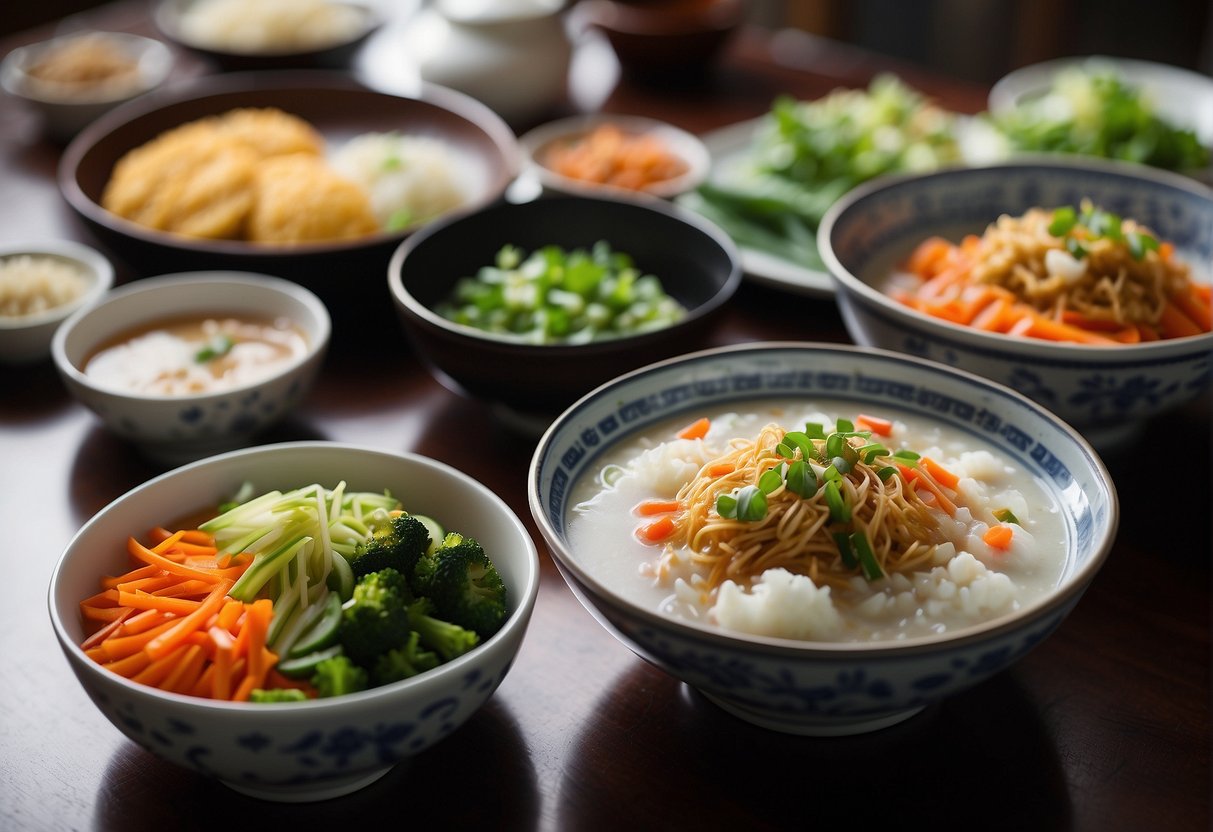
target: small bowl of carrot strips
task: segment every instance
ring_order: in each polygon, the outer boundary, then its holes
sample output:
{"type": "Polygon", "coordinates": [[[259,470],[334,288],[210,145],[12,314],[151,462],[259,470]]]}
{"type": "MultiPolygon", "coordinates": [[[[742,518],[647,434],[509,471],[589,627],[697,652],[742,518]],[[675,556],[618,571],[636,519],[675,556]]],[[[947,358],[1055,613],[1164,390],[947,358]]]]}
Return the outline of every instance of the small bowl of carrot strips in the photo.
{"type": "Polygon", "coordinates": [[[710,165],[710,156],[703,142],[693,134],[667,123],[646,117],[611,114],[591,114],[564,118],[537,127],[521,137],[520,143],[529,161],[528,175],[535,179],[544,192],[579,195],[596,195],[605,191],[619,195],[644,196],[670,199],[695,189],[705,178],[710,165]]]}
{"type": "Polygon", "coordinates": [[[961,168],[874,180],[843,197],[825,216],[818,238],[848,331],[856,343],[909,353],[978,373],[1023,392],[1077,427],[1097,448],[1112,448],[1134,436],[1145,420],[1197,398],[1209,388],[1213,358],[1213,191],[1186,178],[1128,163],[1036,157],[987,167],[961,168]]]}
{"type": "Polygon", "coordinates": [[[73,538],[55,568],[50,585],[50,615],[57,639],[76,676],[101,713],[122,733],[158,756],[261,799],[295,802],[330,799],[368,786],[400,762],[441,740],[478,710],[492,695],[516,657],[537,596],[540,563],[529,533],[509,507],[487,488],[459,471],[424,457],[329,442],[294,442],[229,452],[170,471],[125,494],[100,511],[73,538]],[[480,551],[492,567],[469,573],[494,575],[496,608],[474,621],[448,605],[462,603],[432,578],[426,595],[412,593],[412,582],[433,572],[403,567],[403,551],[434,560],[480,551]]]}

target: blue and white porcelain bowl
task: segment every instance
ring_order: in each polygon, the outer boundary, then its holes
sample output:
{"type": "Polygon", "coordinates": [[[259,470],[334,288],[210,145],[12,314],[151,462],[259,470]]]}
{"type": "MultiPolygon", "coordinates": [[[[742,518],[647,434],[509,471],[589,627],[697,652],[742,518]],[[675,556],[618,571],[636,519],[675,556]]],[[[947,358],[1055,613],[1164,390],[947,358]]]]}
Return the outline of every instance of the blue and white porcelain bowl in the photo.
{"type": "Polygon", "coordinates": [[[331,320],[325,305],[309,290],[288,280],[246,272],[217,271],[173,274],[133,282],[108,293],[100,302],[69,317],[55,334],[50,350],[60,376],[73,396],[96,413],[110,430],[137,445],[144,454],[158,462],[177,464],[241,447],[288,414],[302,401],[320,369],[331,337],[331,320]],[[183,395],[157,395],[124,391],[100,384],[84,372],[85,363],[98,348],[154,322],[199,315],[234,314],[265,320],[286,319],[302,330],[306,343],[305,351],[268,376],[254,382],[214,392],[183,395]]]}
{"type": "Polygon", "coordinates": [[[1009,667],[1052,633],[1069,613],[1100,568],[1112,544],[1120,515],[1115,488],[1098,456],[1083,438],[1051,413],[1016,392],[973,375],[924,360],[873,349],[809,343],[755,343],[694,353],[636,370],[591,392],[563,413],[543,436],[533,457],[528,484],[529,506],[558,568],[581,603],[612,634],[641,657],[679,679],[736,716],[760,726],[789,733],[824,736],[862,733],[892,725],[1009,667]],[[1064,538],[1046,544],[1063,548],[1065,566],[1056,585],[1038,600],[994,620],[948,633],[891,641],[840,643],[801,641],[728,632],[706,621],[668,615],[624,597],[571,541],[569,529],[578,478],[596,475],[608,450],[669,419],[693,419],[715,409],[744,410],[745,404],[774,398],[854,402],[859,412],[899,411],[928,419],[992,446],[1041,483],[1064,519],[1064,538]]]}
{"type": "Polygon", "coordinates": [[[327,442],[297,442],[234,451],[177,468],[138,487],[106,506],[73,537],[53,571],[49,592],[49,611],[56,637],[74,673],[104,717],[131,740],[168,761],[220,780],[237,791],[268,800],[299,802],[337,797],[367,786],[399,762],[439,742],[466,721],[488,700],[508,672],[524,637],[537,595],[540,565],[534,544],[520,520],[498,496],[464,473],[422,456],[327,442]],[[100,576],[126,568],[126,537],[229,498],[247,481],[264,490],[344,481],[351,490],[388,490],[412,510],[436,517],[483,543],[507,586],[509,615],[501,630],[465,655],[414,678],[342,697],[281,704],[228,703],[170,693],[132,682],[97,665],[79,647],[85,634],[79,612],[79,600],[95,593],[100,576]]]}
{"type": "Polygon", "coordinates": [[[859,187],[832,206],[819,228],[818,244],[833,281],[846,328],[856,343],[919,356],[977,373],[1028,395],[1073,425],[1102,450],[1129,440],[1149,418],[1193,400],[1207,390],[1213,377],[1213,334],[1111,348],[1050,342],[980,331],[928,316],[894,300],[881,290],[895,266],[922,240],[935,234],[957,242],[966,234],[980,234],[1001,215],[1021,216],[1028,208],[1079,204],[1085,197],[1116,214],[1142,222],[1176,245],[1177,255],[1191,266],[1195,280],[1213,281],[1213,191],[1188,178],[1126,163],[1038,157],[1032,160],[974,168],[956,168],[920,175],[883,178],[859,187]]]}

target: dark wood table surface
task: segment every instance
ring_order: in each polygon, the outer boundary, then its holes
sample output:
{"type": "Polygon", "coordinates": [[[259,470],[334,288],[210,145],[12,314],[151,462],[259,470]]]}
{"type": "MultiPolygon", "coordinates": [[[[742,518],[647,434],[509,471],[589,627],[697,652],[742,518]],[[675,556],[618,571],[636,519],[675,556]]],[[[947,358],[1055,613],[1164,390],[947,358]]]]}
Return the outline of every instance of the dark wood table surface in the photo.
{"type": "MultiPolygon", "coordinates": [[[[527,508],[525,486],[533,444],[496,423],[488,405],[451,393],[431,379],[394,330],[378,345],[339,319],[323,375],[296,417],[261,440],[320,438],[421,453],[471,473],[503,497],[530,528],[542,554],[542,583],[531,627],[513,669],[487,706],[447,739],[353,796],[315,804],[274,804],[254,800],[152,755],[119,734],[89,702],[56,645],[45,606],[51,568],[75,530],[110,501],[159,472],[69,397],[49,363],[21,369],[0,367],[0,572],[7,597],[0,607],[0,829],[229,829],[281,823],[280,829],[408,827],[411,822],[491,829],[806,829],[833,822],[859,829],[917,824],[944,829],[1202,830],[1210,823],[1210,403],[1204,400],[1152,423],[1143,445],[1105,457],[1118,486],[1123,514],[1115,549],[1077,608],[1054,635],[1006,672],[890,730],[853,738],[815,739],[781,735],[738,721],[633,654],[600,627],[567,590],[543,547],[527,508]],[[386,348],[384,363],[363,360],[372,347],[386,348]]],[[[698,133],[760,115],[779,93],[812,98],[889,68],[959,112],[982,110],[987,90],[795,33],[746,29],[735,39],[706,83],[677,91],[604,80],[614,68],[582,63],[567,108],[656,115],[698,133]]],[[[39,139],[36,121],[11,99],[0,99],[0,240],[68,238],[94,243],[57,193],[54,176],[59,150],[39,139]]],[[[767,339],[848,341],[834,303],[746,283],[712,339],[721,344],[767,339]]],[[[91,12],[83,22],[101,28],[151,31],[143,3],[121,3],[91,12]]],[[[0,53],[50,31],[19,33],[0,44],[0,53]]]]}

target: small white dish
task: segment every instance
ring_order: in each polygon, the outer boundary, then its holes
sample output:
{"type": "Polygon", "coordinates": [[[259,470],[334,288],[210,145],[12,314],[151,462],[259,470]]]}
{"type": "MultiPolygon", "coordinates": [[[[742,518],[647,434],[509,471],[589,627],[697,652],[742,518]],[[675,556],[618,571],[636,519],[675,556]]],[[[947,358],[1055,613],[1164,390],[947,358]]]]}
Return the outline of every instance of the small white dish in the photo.
{"type": "Polygon", "coordinates": [[[671,124],[652,118],[608,113],[572,116],[543,124],[524,134],[519,141],[528,163],[527,174],[535,178],[544,192],[586,196],[609,195],[625,197],[651,197],[670,199],[693,190],[704,181],[712,162],[707,148],[698,137],[671,124]],[[684,171],[676,176],[651,183],[640,190],[626,188],[569,177],[553,169],[547,162],[548,154],[586,139],[597,129],[611,126],[617,128],[626,138],[651,137],[659,142],[663,149],[686,165],[684,171]]]}
{"type": "Polygon", "coordinates": [[[11,95],[22,100],[41,114],[45,131],[54,140],[67,140],[110,109],[162,85],[172,69],[173,59],[170,49],[158,40],[128,33],[87,31],[75,33],[13,49],[0,64],[0,85],[11,95]],[[85,41],[128,57],[134,64],[129,78],[121,82],[93,83],[70,83],[46,81],[32,74],[39,64],[60,50],[78,48],[85,41]]]}
{"type": "Polygon", "coordinates": [[[0,243],[0,261],[16,256],[47,257],[75,266],[86,282],[87,288],[72,300],[39,313],[19,316],[0,316],[0,364],[26,364],[44,360],[50,356],[52,339],[56,330],[69,315],[94,303],[110,289],[114,281],[114,269],[108,260],[94,249],[71,241],[0,243]]]}
{"type": "Polygon", "coordinates": [[[178,464],[239,447],[293,411],[305,395],[319,371],[331,336],[331,319],[325,305],[308,289],[283,279],[244,272],[217,271],[174,274],[137,281],[115,290],[94,306],[75,312],[57,331],[50,347],[59,375],[73,396],[96,413],[109,429],[137,445],[146,456],[161,463],[178,464]],[[286,318],[302,331],[307,349],[259,380],[214,392],[174,395],[139,393],[102,385],[84,371],[86,362],[98,348],[145,325],[180,317],[218,313],[238,314],[263,319],[286,318]]]}

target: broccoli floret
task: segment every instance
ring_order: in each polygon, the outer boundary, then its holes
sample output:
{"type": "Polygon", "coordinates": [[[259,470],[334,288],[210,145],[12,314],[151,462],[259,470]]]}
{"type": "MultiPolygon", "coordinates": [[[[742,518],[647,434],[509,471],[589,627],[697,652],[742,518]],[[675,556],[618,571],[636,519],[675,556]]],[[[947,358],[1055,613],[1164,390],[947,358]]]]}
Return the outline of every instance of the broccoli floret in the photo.
{"type": "Polygon", "coordinates": [[[409,634],[406,644],[402,647],[390,650],[378,657],[373,668],[372,677],[376,685],[382,685],[408,678],[438,666],[440,662],[439,657],[433,652],[421,649],[419,632],[414,631],[409,634]]]}
{"type": "Polygon", "coordinates": [[[355,586],[351,600],[343,608],[339,636],[344,651],[353,661],[364,668],[371,668],[379,655],[406,643],[410,629],[410,621],[407,609],[407,583],[402,575],[394,569],[389,568],[363,576],[355,586]]]}
{"type": "Polygon", "coordinates": [[[496,568],[477,541],[456,532],[447,533],[441,546],[419,560],[413,571],[415,593],[430,598],[434,604],[437,617],[474,631],[483,639],[490,637],[500,628],[507,615],[505,586],[496,568]]]}
{"type": "Polygon", "coordinates": [[[406,513],[401,513],[374,531],[366,542],[358,545],[348,560],[355,579],[386,568],[395,568],[405,575],[411,574],[415,564],[425,554],[431,543],[429,532],[425,525],[415,517],[406,513]]]}
{"type": "Polygon", "coordinates": [[[321,661],[317,666],[311,681],[321,698],[345,695],[366,689],[368,682],[368,676],[366,671],[352,662],[348,656],[340,655],[321,661]]]}
{"type": "Polygon", "coordinates": [[[467,652],[476,646],[480,640],[476,633],[457,624],[433,617],[434,608],[429,599],[420,598],[408,607],[408,619],[413,629],[419,637],[421,644],[434,651],[445,661],[449,661],[467,652]]]}
{"type": "Polygon", "coordinates": [[[295,688],[275,688],[273,689],[253,689],[250,693],[249,701],[255,703],[269,703],[305,701],[309,698],[302,690],[295,688]]]}

